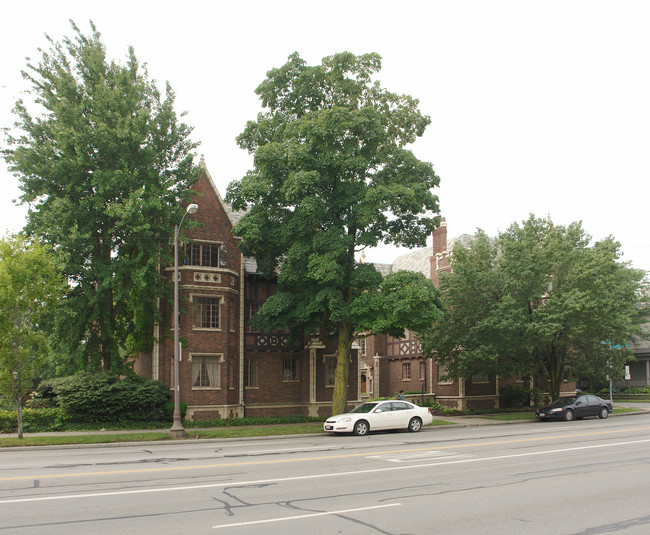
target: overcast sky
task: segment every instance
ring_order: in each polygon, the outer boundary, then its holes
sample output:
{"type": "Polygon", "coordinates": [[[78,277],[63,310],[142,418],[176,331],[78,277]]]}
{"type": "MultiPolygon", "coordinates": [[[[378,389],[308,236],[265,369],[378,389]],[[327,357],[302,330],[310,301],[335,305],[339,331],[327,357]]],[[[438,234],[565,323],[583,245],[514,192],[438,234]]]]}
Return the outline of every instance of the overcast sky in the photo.
{"type": "MultiPolygon", "coordinates": [[[[57,40],[74,34],[68,21],[72,18],[86,34],[92,18],[101,33],[109,58],[124,61],[130,44],[161,88],[168,80],[177,94],[176,111],[187,111],[186,122],[194,127],[194,137],[222,196],[231,181],[243,177],[252,160],[234,141],[249,119],[254,119],[261,106],[254,91],[270,68],[281,66],[295,50],[310,64],[317,64],[325,56],[345,50],[355,53],[378,52],[384,59],[379,78],[385,88],[419,98],[421,110],[432,118],[431,126],[412,149],[420,159],[432,162],[442,184],[437,192],[450,237],[483,229],[491,236],[533,213],[561,225],[580,220],[595,239],[612,235],[621,241],[624,257],[636,267],[650,271],[648,208],[650,188],[650,1],[433,1],[331,0],[324,2],[274,0],[237,2],[114,0],[110,2],[24,0],[4,4],[0,27],[0,126],[12,124],[11,107],[27,86],[20,75],[28,57],[39,58],[38,47],[46,47],[45,33],[57,40]]],[[[11,202],[19,196],[18,182],[0,161],[0,232],[21,230],[26,209],[11,202]]],[[[365,253],[370,262],[391,262],[401,251],[385,248],[365,253]]]]}

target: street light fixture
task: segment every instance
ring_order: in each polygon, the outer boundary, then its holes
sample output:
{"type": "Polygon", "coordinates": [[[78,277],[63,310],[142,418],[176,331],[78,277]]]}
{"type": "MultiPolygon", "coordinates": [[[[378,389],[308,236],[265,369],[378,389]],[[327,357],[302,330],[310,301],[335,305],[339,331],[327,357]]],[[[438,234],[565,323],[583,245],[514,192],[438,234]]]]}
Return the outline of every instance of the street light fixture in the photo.
{"type": "Polygon", "coordinates": [[[169,432],[171,438],[185,438],[185,430],[182,424],[180,406],[180,371],[179,348],[179,299],[178,276],[178,242],[180,229],[185,219],[188,214],[195,214],[198,210],[198,204],[189,204],[179,224],[175,226],[174,237],[174,312],[173,318],[174,344],[174,403],[173,424],[169,432]]]}

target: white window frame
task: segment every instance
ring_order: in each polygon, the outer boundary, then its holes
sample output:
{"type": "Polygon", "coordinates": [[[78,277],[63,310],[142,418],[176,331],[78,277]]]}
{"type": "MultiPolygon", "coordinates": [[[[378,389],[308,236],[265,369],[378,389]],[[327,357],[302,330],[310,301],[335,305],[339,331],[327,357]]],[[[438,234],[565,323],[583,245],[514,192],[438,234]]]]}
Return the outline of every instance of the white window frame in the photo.
{"type": "Polygon", "coordinates": [[[224,355],[221,353],[190,353],[189,360],[192,364],[191,368],[192,390],[221,390],[222,373],[221,372],[222,365],[225,361],[224,355]],[[198,378],[196,374],[201,372],[197,368],[198,364],[206,361],[206,359],[210,359],[209,363],[213,366],[212,370],[203,370],[208,374],[208,378],[212,384],[208,385],[197,385],[195,384],[198,378]]]}
{"type": "Polygon", "coordinates": [[[299,360],[296,356],[290,355],[283,355],[283,377],[283,382],[299,382],[299,360]],[[291,363],[288,369],[287,363],[291,363]]]}
{"type": "Polygon", "coordinates": [[[412,376],[411,363],[412,362],[402,362],[402,381],[411,381],[412,376]]]}
{"type": "Polygon", "coordinates": [[[221,242],[205,240],[192,240],[188,245],[189,250],[186,258],[189,266],[196,267],[203,269],[216,269],[221,267],[223,243],[221,242]],[[203,246],[216,247],[216,265],[203,264],[203,252],[202,250],[203,246]],[[193,251],[194,245],[201,247],[199,258],[199,263],[192,263],[193,251]]]}
{"type": "MultiPolygon", "coordinates": [[[[224,301],[222,296],[218,296],[205,294],[191,294],[190,301],[191,299],[191,315],[192,329],[195,331],[221,331],[222,327],[223,315],[222,310],[224,301]],[[195,306],[199,306],[198,299],[214,299],[217,303],[217,327],[204,327],[201,325],[195,325],[195,306]]],[[[203,316],[201,312],[201,320],[203,316]]]]}
{"type": "Polygon", "coordinates": [[[245,356],[244,361],[243,380],[244,388],[251,389],[259,389],[259,376],[260,360],[258,356],[245,356]],[[246,378],[251,383],[250,364],[251,361],[254,361],[255,365],[254,367],[255,371],[254,382],[255,384],[247,384],[246,378]]]}
{"type": "Polygon", "coordinates": [[[324,356],[325,370],[325,384],[326,388],[334,388],[336,377],[336,372],[337,360],[335,356],[324,356]]]}
{"type": "Polygon", "coordinates": [[[448,364],[444,363],[438,363],[438,380],[437,384],[442,385],[448,385],[453,384],[453,380],[440,380],[440,377],[446,374],[448,368],[448,364]]]}

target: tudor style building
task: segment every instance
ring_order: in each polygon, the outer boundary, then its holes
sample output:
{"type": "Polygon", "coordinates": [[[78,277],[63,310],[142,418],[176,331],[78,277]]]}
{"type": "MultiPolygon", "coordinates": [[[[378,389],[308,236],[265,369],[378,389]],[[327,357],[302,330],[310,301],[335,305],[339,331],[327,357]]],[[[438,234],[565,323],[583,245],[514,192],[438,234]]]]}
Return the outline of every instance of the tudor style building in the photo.
{"type": "MultiPolygon", "coordinates": [[[[427,399],[455,409],[476,408],[493,408],[499,406],[498,379],[493,376],[477,375],[470,378],[449,380],[445,378],[445,365],[428,358],[423,358],[420,345],[415,336],[407,331],[404,339],[395,339],[389,336],[372,336],[365,341],[365,350],[360,358],[360,374],[362,385],[367,385],[362,390],[362,397],[391,397],[402,390],[406,392],[418,392],[427,399]]],[[[449,243],[447,239],[447,223],[443,217],[440,226],[433,231],[433,246],[411,252],[396,259],[392,265],[382,265],[377,268],[383,273],[402,270],[418,271],[424,274],[439,286],[439,273],[450,271],[451,253],[454,244],[460,242],[465,244],[471,241],[471,236],[463,235],[449,243]]]]}
{"type": "MultiPolygon", "coordinates": [[[[197,193],[190,201],[199,205],[199,210],[186,221],[183,233],[186,241],[179,258],[180,337],[181,341],[180,383],[181,401],[187,405],[186,418],[195,420],[236,417],[308,415],[325,417],[331,414],[334,381],[336,341],[323,333],[306,337],[299,342],[291,342],[288,332],[263,333],[254,331],[248,321],[275,290],[275,282],[259,276],[254,259],[243,257],[231,229],[243,214],[234,212],[223,201],[202,159],[203,176],[194,187],[197,193]]],[[[348,388],[348,399],[351,406],[369,398],[392,397],[401,391],[418,392],[429,400],[457,409],[499,407],[499,378],[480,374],[464,379],[446,380],[444,364],[423,357],[419,343],[409,331],[402,340],[380,335],[364,338],[362,334],[353,345],[348,388]]],[[[395,260],[393,264],[374,264],[383,275],[392,271],[409,270],[422,272],[438,285],[440,272],[449,271],[453,245],[458,242],[469,243],[472,237],[464,235],[448,243],[446,222],[443,218],[440,226],[433,231],[433,246],[414,251],[395,260]]],[[[173,303],[160,301],[162,324],[156,327],[154,351],[138,356],[133,366],[136,373],[173,385],[173,342],[172,319],[173,303]]],[[[575,383],[569,383],[562,389],[568,393],[575,390],[575,383]]],[[[173,267],[165,267],[165,273],[173,278],[173,267]]]]}
{"type": "MultiPolygon", "coordinates": [[[[416,399],[423,397],[447,407],[462,410],[468,408],[499,408],[499,387],[505,384],[525,385],[522,379],[512,378],[505,381],[497,376],[480,374],[471,377],[450,380],[446,378],[445,364],[422,356],[420,345],[412,333],[407,332],[404,339],[395,339],[385,336],[370,337],[365,341],[360,359],[361,398],[390,397],[401,391],[421,393],[411,395],[416,399]]],[[[385,275],[392,271],[409,270],[423,273],[439,286],[441,273],[451,271],[451,260],[454,246],[458,243],[468,247],[474,237],[464,234],[450,241],[447,238],[447,223],[443,217],[441,223],[433,232],[432,246],[414,251],[396,259],[392,265],[378,265],[378,269],[385,275]]],[[[561,389],[563,394],[575,393],[575,382],[566,382],[561,389]]],[[[534,386],[529,381],[525,386],[534,386]]]]}
{"type": "MultiPolygon", "coordinates": [[[[224,202],[201,158],[204,174],[195,187],[197,194],[190,200],[200,206],[198,212],[186,220],[183,233],[187,242],[179,255],[179,322],[181,345],[180,380],[181,401],[187,405],[186,418],[199,420],[229,417],[295,415],[329,416],[331,412],[334,376],[336,342],[322,335],[306,337],[302,342],[290,344],[287,332],[262,333],[253,331],[248,324],[250,317],[275,290],[274,282],[258,276],[255,260],[243,257],[238,248],[238,240],[232,235],[232,228],[242,214],[234,213],[224,202]]],[[[173,379],[173,341],[172,320],[173,303],[161,301],[160,308],[164,323],[158,326],[155,335],[157,341],[151,353],[141,354],[134,363],[135,372],[172,385],[173,379]]],[[[360,399],[356,352],[353,352],[353,362],[350,369],[348,398],[352,404],[360,399]]],[[[164,269],[171,279],[173,275],[173,266],[164,269]]]]}

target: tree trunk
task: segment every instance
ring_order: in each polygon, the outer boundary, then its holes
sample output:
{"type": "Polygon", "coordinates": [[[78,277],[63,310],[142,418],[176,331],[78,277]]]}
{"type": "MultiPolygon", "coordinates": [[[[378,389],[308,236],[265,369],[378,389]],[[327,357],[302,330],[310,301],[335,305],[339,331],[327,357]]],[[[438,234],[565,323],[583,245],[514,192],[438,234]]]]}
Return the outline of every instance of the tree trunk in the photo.
{"type": "Polygon", "coordinates": [[[353,337],[352,326],[347,322],[340,326],[339,332],[337,354],[337,364],[335,374],[335,379],[332,412],[334,414],[340,414],[348,412],[347,404],[349,369],[351,360],[350,359],[351,348],[353,337]]]}
{"type": "Polygon", "coordinates": [[[17,430],[19,439],[23,439],[23,432],[22,409],[22,396],[19,394],[16,399],[17,407],[17,430]]]}

